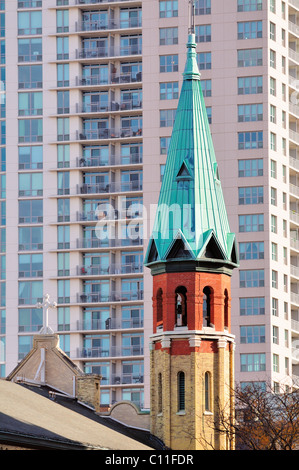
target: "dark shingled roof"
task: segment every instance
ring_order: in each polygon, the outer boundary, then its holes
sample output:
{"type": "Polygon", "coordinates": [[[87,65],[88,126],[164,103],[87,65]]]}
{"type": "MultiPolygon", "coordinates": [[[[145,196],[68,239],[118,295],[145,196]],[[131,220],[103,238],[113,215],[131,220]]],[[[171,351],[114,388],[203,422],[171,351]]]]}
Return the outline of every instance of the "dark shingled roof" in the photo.
{"type": "Polygon", "coordinates": [[[153,436],[149,432],[135,429],[122,425],[109,418],[100,416],[90,409],[83,406],[74,399],[56,395],[54,400],[49,398],[50,387],[39,387],[31,385],[19,384],[0,379],[0,443],[38,449],[73,450],[86,450],[90,449],[99,450],[140,450],[163,449],[163,445],[153,436]]]}

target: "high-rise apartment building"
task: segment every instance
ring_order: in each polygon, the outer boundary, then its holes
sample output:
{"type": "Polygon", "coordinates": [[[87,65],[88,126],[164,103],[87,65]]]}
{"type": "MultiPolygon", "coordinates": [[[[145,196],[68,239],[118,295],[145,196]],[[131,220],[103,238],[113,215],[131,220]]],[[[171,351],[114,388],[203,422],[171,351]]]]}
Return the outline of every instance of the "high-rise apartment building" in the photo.
{"type": "MultiPolygon", "coordinates": [[[[60,334],[60,346],[87,372],[102,374],[101,402],[107,404],[123,399],[132,400],[141,405],[149,406],[149,355],[147,339],[152,330],[152,279],[148,268],[143,269],[143,255],[146,250],[166,160],[167,149],[175,116],[185,59],[189,17],[188,0],[1,0],[0,4],[1,90],[1,196],[0,365],[3,378],[31,348],[32,336],[42,327],[42,310],[35,305],[47,292],[59,305],[49,311],[49,325],[60,334]],[[101,236],[103,226],[110,235],[106,238],[101,236]]],[[[296,348],[299,338],[299,137],[297,130],[299,79],[299,0],[196,0],[194,4],[198,64],[231,230],[236,233],[241,267],[234,272],[232,280],[232,329],[236,337],[235,370],[238,383],[270,382],[277,388],[290,386],[292,378],[299,376],[296,348]]]]}

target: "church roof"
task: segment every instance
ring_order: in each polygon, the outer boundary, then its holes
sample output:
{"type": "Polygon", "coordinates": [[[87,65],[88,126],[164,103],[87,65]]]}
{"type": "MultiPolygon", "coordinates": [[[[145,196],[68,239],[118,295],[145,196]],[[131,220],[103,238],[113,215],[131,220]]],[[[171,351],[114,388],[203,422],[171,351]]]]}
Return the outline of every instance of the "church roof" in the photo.
{"type": "Polygon", "coordinates": [[[209,123],[200,81],[200,73],[197,65],[195,35],[189,34],[187,46],[187,58],[183,78],[183,82],[168,152],[164,176],[161,188],[153,229],[145,259],[145,264],[150,267],[154,263],[183,259],[200,261],[213,260],[219,260],[233,268],[238,264],[235,236],[230,230],[210,129],[209,123]]]}

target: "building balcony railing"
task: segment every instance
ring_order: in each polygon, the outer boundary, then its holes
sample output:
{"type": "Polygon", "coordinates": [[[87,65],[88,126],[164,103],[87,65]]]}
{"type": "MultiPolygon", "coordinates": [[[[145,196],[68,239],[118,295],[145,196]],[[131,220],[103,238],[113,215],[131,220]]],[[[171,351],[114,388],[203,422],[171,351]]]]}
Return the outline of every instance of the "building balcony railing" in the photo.
{"type": "Polygon", "coordinates": [[[296,212],[292,210],[290,210],[289,213],[290,220],[296,223],[297,224],[299,224],[299,213],[296,212]]]}
{"type": "Polygon", "coordinates": [[[290,48],[289,49],[289,58],[293,61],[299,64],[299,53],[296,51],[290,48]]]}
{"type": "Polygon", "coordinates": [[[142,47],[137,45],[132,46],[118,47],[108,47],[102,46],[104,47],[90,48],[85,48],[77,49],[76,52],[75,59],[86,59],[99,58],[118,57],[142,55],[142,47]]]}
{"type": "Polygon", "coordinates": [[[289,31],[293,33],[294,35],[299,36],[299,26],[295,23],[291,21],[289,21],[288,24],[289,31]]]}
{"type": "Polygon", "coordinates": [[[111,264],[107,267],[104,268],[100,266],[88,266],[84,265],[80,266],[77,266],[77,275],[84,276],[98,276],[102,275],[105,276],[115,274],[134,274],[143,272],[143,264],[136,264],[111,264]]]}
{"type": "Polygon", "coordinates": [[[18,0],[18,7],[19,9],[26,8],[41,8],[42,6],[42,0],[18,0]]]}
{"type": "Polygon", "coordinates": [[[76,86],[92,86],[109,85],[118,83],[122,84],[131,83],[142,82],[142,72],[132,72],[130,73],[111,73],[107,78],[103,78],[103,77],[99,75],[95,75],[91,77],[76,77],[76,86]]]}
{"type": "MultiPolygon", "coordinates": [[[[77,239],[76,247],[77,249],[108,248],[112,247],[133,246],[139,246],[143,245],[143,239],[137,237],[137,238],[133,239],[129,238],[119,239],[106,239],[102,240],[98,238],[93,238],[85,239],[83,238],[77,239]]],[[[67,246],[60,249],[68,249],[71,247],[67,246]]]]}
{"type": "Polygon", "coordinates": [[[110,380],[112,385],[125,384],[139,384],[144,382],[144,378],[143,375],[129,374],[124,374],[120,375],[112,375],[110,380]]]}
{"type": "Polygon", "coordinates": [[[76,357],[83,358],[91,358],[108,357],[139,356],[144,354],[144,350],[142,346],[130,346],[121,348],[113,347],[93,347],[87,348],[77,349],[76,357]]]}
{"type": "Polygon", "coordinates": [[[129,110],[131,111],[137,109],[139,110],[142,109],[142,101],[136,100],[129,100],[119,103],[114,101],[102,103],[98,102],[99,103],[85,104],[79,105],[77,102],[76,107],[76,113],[104,113],[116,111],[125,111],[129,110]]]}
{"type": "Polygon", "coordinates": [[[98,211],[98,210],[94,211],[82,212],[77,212],[77,216],[76,220],[78,221],[87,222],[85,221],[95,222],[101,220],[105,217],[105,221],[125,220],[128,219],[143,218],[142,205],[140,209],[138,204],[138,210],[135,210],[134,207],[130,209],[119,211],[116,209],[112,210],[112,213],[106,214],[98,211]]]}
{"type": "Polygon", "coordinates": [[[127,292],[116,291],[109,294],[103,294],[98,292],[94,293],[83,293],[77,294],[77,303],[104,303],[115,302],[134,301],[139,300],[137,301],[143,300],[143,290],[134,291],[125,291],[127,292]]]}
{"type": "Polygon", "coordinates": [[[299,333],[299,321],[297,320],[293,320],[292,318],[291,323],[291,329],[294,331],[299,333]]]}
{"type": "Polygon", "coordinates": [[[128,2],[132,2],[137,0],[75,0],[75,4],[78,5],[86,5],[93,4],[91,5],[106,3],[112,3],[125,1],[128,2]]]}
{"type": "Polygon", "coordinates": [[[299,240],[298,240],[291,238],[290,241],[290,247],[298,251],[299,251],[299,240]]]}
{"type": "Polygon", "coordinates": [[[299,0],[290,0],[288,1],[289,5],[295,6],[294,7],[299,10],[299,0]]]}
{"type": "Polygon", "coordinates": [[[299,294],[297,293],[291,292],[291,303],[296,304],[294,305],[299,305],[299,294]]]}
{"type": "MultiPolygon", "coordinates": [[[[136,154],[135,154],[124,157],[120,155],[115,155],[95,157],[87,157],[83,156],[77,158],[76,163],[76,167],[96,167],[101,166],[130,165],[135,165],[143,163],[142,154],[136,154]]],[[[299,160],[298,163],[299,165],[299,160]]]]}
{"type": "Polygon", "coordinates": [[[290,156],[289,158],[289,162],[290,166],[294,168],[299,171],[299,159],[295,158],[290,156]]]}
{"type": "Polygon", "coordinates": [[[75,32],[88,32],[108,30],[122,29],[137,28],[142,28],[142,22],[141,18],[130,18],[122,21],[122,19],[118,20],[113,19],[77,22],[75,26],[75,32]]]}
{"type": "Polygon", "coordinates": [[[81,185],[77,185],[77,194],[91,194],[108,193],[125,192],[129,192],[142,191],[143,186],[141,182],[135,181],[134,182],[118,183],[110,183],[96,184],[98,183],[93,184],[85,183],[81,185]]]}
{"type": "Polygon", "coordinates": [[[299,278],[299,267],[294,265],[292,265],[291,264],[290,269],[291,276],[299,278]]]}
{"type": "Polygon", "coordinates": [[[299,144],[299,133],[295,131],[290,129],[289,132],[289,138],[297,144],[299,144]]]}
{"type": "Polygon", "coordinates": [[[121,138],[138,137],[142,136],[142,129],[140,128],[136,130],[129,128],[121,128],[120,130],[114,129],[110,129],[106,129],[88,130],[76,131],[76,140],[101,140],[121,138]]]}
{"type": "Polygon", "coordinates": [[[95,330],[126,329],[138,329],[143,328],[144,324],[143,319],[139,318],[135,318],[132,320],[124,320],[112,318],[108,317],[106,320],[92,319],[93,320],[78,321],[76,325],[76,331],[86,331],[90,330],[95,331],[95,330]]]}
{"type": "Polygon", "coordinates": [[[290,183],[289,185],[289,189],[290,193],[291,193],[296,196],[299,197],[299,186],[298,186],[294,184],[290,183]]]}

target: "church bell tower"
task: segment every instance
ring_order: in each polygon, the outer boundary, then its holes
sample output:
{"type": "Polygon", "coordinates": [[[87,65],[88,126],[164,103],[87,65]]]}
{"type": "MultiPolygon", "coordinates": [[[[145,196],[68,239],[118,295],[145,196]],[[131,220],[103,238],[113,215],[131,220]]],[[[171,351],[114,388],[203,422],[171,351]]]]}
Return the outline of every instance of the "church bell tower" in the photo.
{"type": "Polygon", "coordinates": [[[188,37],[186,66],[183,75],[183,82],[167,158],[155,220],[145,259],[145,265],[150,268],[153,279],[153,333],[150,339],[151,355],[151,432],[162,440],[167,447],[174,450],[233,449],[234,443],[229,433],[219,432],[219,408],[230,420],[233,416],[234,356],[234,337],[231,333],[231,277],[233,269],[238,266],[238,259],[235,236],[230,230],[200,81],[200,74],[197,66],[195,37],[193,27],[188,37]]]}

